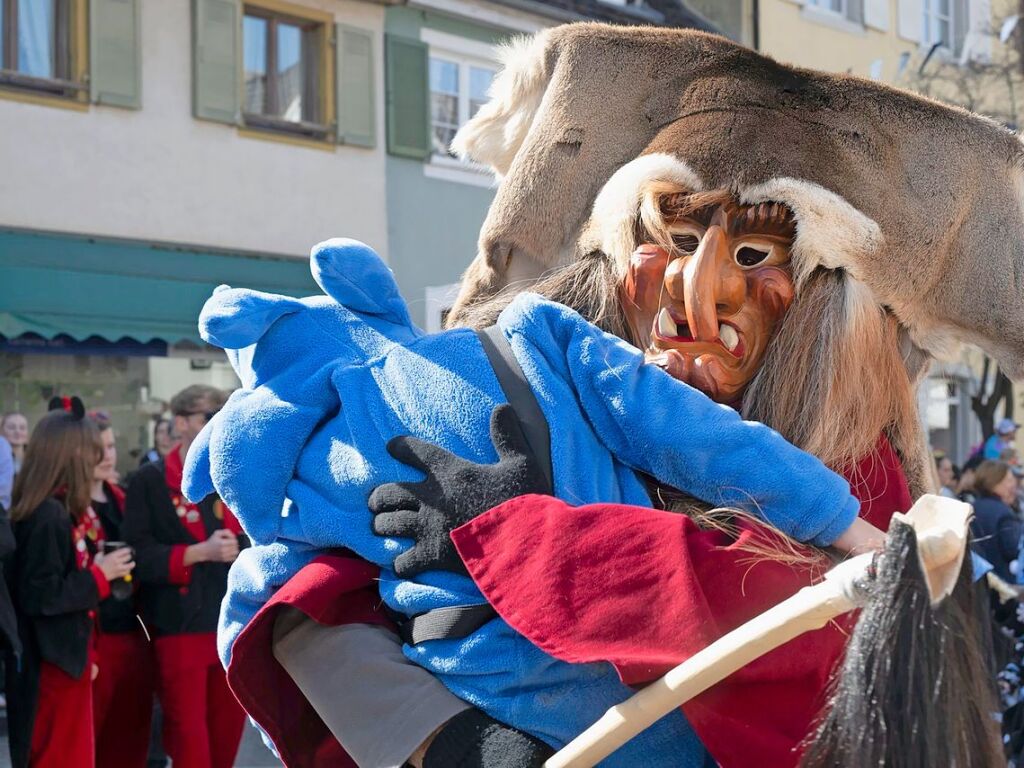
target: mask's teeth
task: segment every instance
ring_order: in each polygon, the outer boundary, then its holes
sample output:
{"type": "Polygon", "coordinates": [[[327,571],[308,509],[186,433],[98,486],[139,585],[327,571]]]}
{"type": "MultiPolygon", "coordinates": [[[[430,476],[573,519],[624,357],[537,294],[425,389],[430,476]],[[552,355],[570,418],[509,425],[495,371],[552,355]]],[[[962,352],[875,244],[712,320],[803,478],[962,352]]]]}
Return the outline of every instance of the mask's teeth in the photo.
{"type": "Polygon", "coordinates": [[[731,352],[735,350],[739,343],[739,337],[737,332],[731,325],[721,324],[719,330],[719,338],[727,349],[731,352]]]}
{"type": "Polygon", "coordinates": [[[663,308],[660,312],[657,319],[657,327],[659,335],[663,337],[676,337],[678,334],[677,324],[671,316],[667,308],[663,308]]]}

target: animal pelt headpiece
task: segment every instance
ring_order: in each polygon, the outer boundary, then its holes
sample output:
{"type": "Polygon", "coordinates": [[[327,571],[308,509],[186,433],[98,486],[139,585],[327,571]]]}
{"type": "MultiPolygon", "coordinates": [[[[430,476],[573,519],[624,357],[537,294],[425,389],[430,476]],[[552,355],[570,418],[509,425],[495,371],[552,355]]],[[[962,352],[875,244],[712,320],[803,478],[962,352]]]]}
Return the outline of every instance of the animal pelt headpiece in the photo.
{"type": "MultiPolygon", "coordinates": [[[[717,36],[691,31],[575,24],[547,30],[504,49],[505,66],[493,85],[491,99],[459,134],[453,147],[464,156],[492,167],[502,180],[481,232],[478,255],[468,270],[452,316],[512,283],[528,283],[546,270],[600,250],[622,267],[637,241],[642,209],[650,186],[666,182],[692,191],[728,189],[746,203],[777,201],[790,207],[798,225],[792,253],[799,293],[785,325],[830,326],[842,336],[856,335],[862,351],[880,343],[890,348],[908,383],[924,372],[930,354],[944,353],[957,342],[972,342],[993,355],[1011,376],[1024,377],[1024,147],[1014,134],[988,119],[871,81],[789,67],[717,36]]],[[[816,358],[804,354],[802,369],[827,368],[833,381],[816,382],[795,407],[822,407],[840,415],[844,407],[830,407],[827,393],[858,358],[835,337],[790,329],[786,350],[819,345],[816,358]]],[[[902,401],[878,416],[884,428],[903,422],[895,441],[903,454],[919,443],[909,383],[902,401]]],[[[811,451],[829,440],[809,432],[836,431],[839,421],[781,431],[811,451]]],[[[872,438],[867,418],[857,446],[816,452],[832,464],[848,460],[872,438]]],[[[764,413],[768,397],[752,413],[779,428],[779,414],[764,413]]],[[[926,458],[919,457],[920,481],[917,492],[926,488],[926,458]]],[[[874,392],[861,392],[860,403],[872,403],[874,392]]],[[[783,385],[794,389],[792,374],[783,385]]]]}

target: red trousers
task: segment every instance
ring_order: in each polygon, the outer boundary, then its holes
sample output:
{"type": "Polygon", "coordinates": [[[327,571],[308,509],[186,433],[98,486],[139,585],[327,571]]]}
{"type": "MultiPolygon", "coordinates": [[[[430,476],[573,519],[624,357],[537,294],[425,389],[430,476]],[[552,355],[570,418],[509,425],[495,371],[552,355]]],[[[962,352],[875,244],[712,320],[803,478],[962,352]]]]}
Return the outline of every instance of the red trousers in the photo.
{"type": "Polygon", "coordinates": [[[56,666],[42,661],[40,669],[38,706],[32,732],[29,763],[32,768],[94,768],[95,762],[92,707],[91,663],[79,679],[73,678],[56,666]]]}
{"type": "Polygon", "coordinates": [[[99,768],[145,768],[148,754],[154,685],[152,648],[141,630],[128,633],[100,634],[97,639],[99,673],[93,684],[93,711],[96,747],[96,763],[99,768]]]}
{"type": "Polygon", "coordinates": [[[228,687],[225,672],[217,656],[215,633],[174,635],[158,638],[154,643],[159,677],[158,688],[163,714],[163,747],[175,765],[185,768],[231,768],[238,750],[245,721],[245,713],[228,687]]]}

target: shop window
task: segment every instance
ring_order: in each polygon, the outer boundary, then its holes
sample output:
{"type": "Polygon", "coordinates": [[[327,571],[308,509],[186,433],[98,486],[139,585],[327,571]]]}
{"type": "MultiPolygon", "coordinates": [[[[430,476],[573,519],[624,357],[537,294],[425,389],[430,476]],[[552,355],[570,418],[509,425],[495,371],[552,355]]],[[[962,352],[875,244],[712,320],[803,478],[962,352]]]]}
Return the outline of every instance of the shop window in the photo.
{"type": "Polygon", "coordinates": [[[83,96],[87,91],[80,62],[85,25],[84,10],[81,0],[0,0],[0,83],[4,88],[67,97],[83,96]]]}
{"type": "Polygon", "coordinates": [[[323,138],[329,134],[327,102],[329,57],[325,55],[328,39],[326,23],[275,11],[271,6],[245,4],[242,31],[244,80],[243,84],[242,115],[246,126],[323,138]]]}

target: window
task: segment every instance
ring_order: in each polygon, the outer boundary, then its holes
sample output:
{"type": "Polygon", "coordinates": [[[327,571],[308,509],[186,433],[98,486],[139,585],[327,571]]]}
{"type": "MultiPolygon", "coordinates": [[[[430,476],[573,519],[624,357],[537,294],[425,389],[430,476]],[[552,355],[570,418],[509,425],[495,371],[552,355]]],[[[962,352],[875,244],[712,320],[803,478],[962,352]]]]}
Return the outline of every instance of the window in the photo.
{"type": "Polygon", "coordinates": [[[327,26],[323,23],[284,14],[256,5],[245,5],[242,30],[244,77],[242,103],[243,120],[247,126],[293,133],[325,139],[331,129],[326,101],[328,69],[326,65],[327,26]]]}
{"type": "Polygon", "coordinates": [[[449,147],[458,129],[474,116],[487,100],[487,94],[496,72],[494,65],[488,62],[478,61],[452,53],[431,51],[429,62],[429,79],[432,152],[434,157],[451,157],[449,147]]]}
{"type": "Polygon", "coordinates": [[[45,93],[60,96],[74,96],[85,93],[86,87],[81,81],[81,73],[76,71],[76,39],[83,15],[81,5],[77,0],[0,0],[0,84],[8,88],[45,93]]]}
{"type": "Polygon", "coordinates": [[[923,41],[928,46],[939,44],[940,48],[953,49],[953,24],[951,8],[952,0],[924,0],[923,5],[924,12],[923,41]]]}
{"type": "Polygon", "coordinates": [[[846,15],[846,0],[807,0],[807,5],[826,11],[832,12],[844,16],[846,15]]]}

